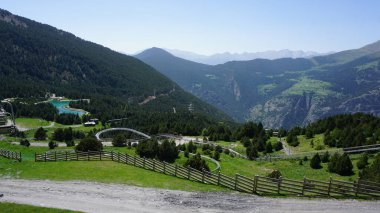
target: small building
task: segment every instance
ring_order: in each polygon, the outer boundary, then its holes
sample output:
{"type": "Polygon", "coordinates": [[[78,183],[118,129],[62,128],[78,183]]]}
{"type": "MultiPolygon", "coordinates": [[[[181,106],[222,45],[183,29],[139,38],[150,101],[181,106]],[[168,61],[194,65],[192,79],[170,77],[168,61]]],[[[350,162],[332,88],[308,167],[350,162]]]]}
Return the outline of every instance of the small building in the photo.
{"type": "Polygon", "coordinates": [[[99,119],[95,118],[91,119],[88,121],[93,122],[97,125],[99,123],[99,119]]]}
{"type": "Polygon", "coordinates": [[[96,124],[96,123],[92,121],[87,121],[89,122],[85,122],[83,125],[86,127],[95,126],[96,124]]]}

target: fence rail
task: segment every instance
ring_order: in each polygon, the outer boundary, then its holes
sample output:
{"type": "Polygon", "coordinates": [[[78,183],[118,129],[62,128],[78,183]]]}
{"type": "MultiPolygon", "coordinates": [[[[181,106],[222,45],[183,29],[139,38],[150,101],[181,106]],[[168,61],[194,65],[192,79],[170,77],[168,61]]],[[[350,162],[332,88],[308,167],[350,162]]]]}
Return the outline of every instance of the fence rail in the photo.
{"type": "Polygon", "coordinates": [[[334,197],[341,196],[361,197],[370,198],[380,198],[380,183],[376,183],[360,179],[354,182],[343,181],[330,179],[329,181],[323,181],[304,178],[303,180],[295,180],[283,178],[271,178],[257,175],[252,178],[237,174],[231,177],[218,172],[214,173],[207,171],[200,171],[192,168],[175,165],[153,159],[148,159],[121,153],[101,151],[102,152],[49,152],[41,154],[35,154],[35,162],[42,162],[67,161],[112,161],[130,165],[169,175],[184,179],[225,187],[234,190],[247,193],[264,194],[290,194],[304,196],[321,196],[325,197],[330,196],[334,197]]]}
{"type": "Polygon", "coordinates": [[[15,152],[8,150],[4,149],[0,149],[0,156],[6,157],[6,158],[18,160],[20,162],[22,161],[22,157],[21,152],[15,152]]]}

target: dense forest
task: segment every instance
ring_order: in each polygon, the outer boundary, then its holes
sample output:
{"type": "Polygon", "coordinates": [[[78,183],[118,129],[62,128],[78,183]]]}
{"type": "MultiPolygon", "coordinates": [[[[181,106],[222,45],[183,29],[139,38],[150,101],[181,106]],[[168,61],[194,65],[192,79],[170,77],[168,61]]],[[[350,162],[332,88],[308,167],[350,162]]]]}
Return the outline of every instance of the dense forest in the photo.
{"type": "MultiPolygon", "coordinates": [[[[81,39],[71,34],[47,25],[44,25],[22,17],[16,16],[4,10],[0,10],[0,99],[12,97],[26,99],[33,98],[37,100],[44,98],[47,93],[53,93],[73,99],[91,99],[91,105],[83,107],[93,115],[103,120],[118,118],[123,115],[123,108],[131,106],[128,111],[164,112],[187,111],[190,104],[194,106],[193,111],[215,120],[231,120],[226,114],[186,92],[169,79],[138,59],[116,52],[102,46],[81,39]],[[150,101],[145,101],[154,96],[150,101]]],[[[52,120],[52,114],[49,110],[47,119],[52,120]]],[[[20,111],[19,115],[27,115],[20,111]]]]}

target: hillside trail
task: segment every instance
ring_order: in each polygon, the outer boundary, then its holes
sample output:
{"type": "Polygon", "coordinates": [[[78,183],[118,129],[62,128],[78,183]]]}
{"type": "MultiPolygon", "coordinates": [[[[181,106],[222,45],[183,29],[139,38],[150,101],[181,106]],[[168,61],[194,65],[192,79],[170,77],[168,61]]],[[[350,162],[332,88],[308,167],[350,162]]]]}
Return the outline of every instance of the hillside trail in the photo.
{"type": "Polygon", "coordinates": [[[352,213],[356,212],[367,213],[377,213],[380,208],[380,201],[333,200],[303,199],[269,198],[252,195],[238,193],[208,192],[191,192],[137,187],[119,184],[110,184],[79,181],[59,181],[37,180],[0,179],[0,194],[4,194],[0,202],[13,202],[38,206],[59,208],[87,212],[134,212],[138,213],[147,212],[161,213],[168,212],[182,213],[187,212],[212,213],[227,212],[283,212],[287,213],[294,212],[313,212],[352,213]]]}

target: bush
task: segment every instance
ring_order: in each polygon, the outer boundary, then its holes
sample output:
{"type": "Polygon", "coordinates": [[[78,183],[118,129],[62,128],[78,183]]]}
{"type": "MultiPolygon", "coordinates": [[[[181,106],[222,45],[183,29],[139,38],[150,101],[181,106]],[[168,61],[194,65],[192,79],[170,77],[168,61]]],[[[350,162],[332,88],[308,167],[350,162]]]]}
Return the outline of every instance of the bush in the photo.
{"type": "Polygon", "coordinates": [[[196,169],[200,171],[207,170],[205,171],[210,171],[210,170],[205,160],[202,159],[200,154],[198,153],[192,157],[188,159],[184,165],[185,167],[190,166],[192,168],[196,169]]]}
{"type": "Polygon", "coordinates": [[[53,149],[59,146],[58,145],[56,142],[50,141],[48,144],[48,145],[50,149],[53,149]]]}
{"type": "Polygon", "coordinates": [[[303,160],[300,159],[299,161],[299,165],[303,165],[303,160]]]}
{"type": "Polygon", "coordinates": [[[276,142],[274,147],[275,151],[279,151],[283,149],[283,143],[282,145],[281,141],[278,141],[276,142]]]}
{"type": "Polygon", "coordinates": [[[85,137],[87,138],[83,138],[76,147],[75,149],[78,151],[86,152],[89,151],[100,151],[104,148],[103,147],[102,143],[95,138],[93,137],[85,137]]]}
{"type": "Polygon", "coordinates": [[[281,172],[278,170],[274,170],[266,176],[270,177],[268,178],[278,179],[282,176],[281,172]]]}
{"type": "Polygon", "coordinates": [[[272,153],[273,151],[272,145],[269,141],[266,145],[266,148],[265,152],[268,153],[272,153]]]}
{"type": "Polygon", "coordinates": [[[322,155],[321,160],[324,164],[325,163],[329,162],[329,160],[330,156],[328,152],[327,151],[322,155]]]}
{"type": "Polygon", "coordinates": [[[187,146],[187,151],[188,149],[189,153],[194,153],[195,154],[197,149],[196,145],[193,145],[195,144],[191,141],[190,141],[187,146]]]}
{"type": "Polygon", "coordinates": [[[224,148],[224,152],[227,156],[228,155],[230,154],[230,150],[226,148],[225,150],[224,148]]]}
{"type": "Polygon", "coordinates": [[[252,145],[250,145],[250,146],[246,148],[246,153],[249,160],[253,160],[257,158],[259,156],[258,151],[256,147],[252,145]]]}
{"type": "Polygon", "coordinates": [[[20,145],[28,147],[30,146],[30,142],[26,139],[22,139],[21,141],[20,139],[20,145]]]}
{"type": "Polygon", "coordinates": [[[325,148],[326,147],[320,144],[316,147],[315,146],[315,150],[324,150],[325,148]]]}
{"type": "Polygon", "coordinates": [[[357,163],[357,168],[361,170],[365,168],[369,163],[368,162],[368,154],[366,153],[364,153],[360,158],[358,162],[357,163]]]}
{"type": "Polygon", "coordinates": [[[218,144],[215,148],[215,152],[216,151],[220,153],[224,152],[223,151],[223,148],[219,145],[218,144]]]}
{"type": "Polygon", "coordinates": [[[71,147],[76,145],[75,144],[73,140],[68,141],[64,142],[66,143],[67,147],[71,147]]]}
{"type": "Polygon", "coordinates": [[[306,161],[304,162],[308,161],[308,157],[306,156],[304,156],[303,161],[306,161]]]}
{"type": "Polygon", "coordinates": [[[247,137],[245,137],[241,139],[241,143],[242,143],[244,147],[248,147],[252,144],[249,138],[247,137]]]}
{"type": "Polygon", "coordinates": [[[41,127],[39,128],[38,128],[34,135],[34,138],[37,140],[46,140],[46,130],[45,130],[41,127]]]}
{"type": "Polygon", "coordinates": [[[314,169],[318,169],[322,168],[321,164],[321,160],[320,157],[318,153],[316,153],[313,157],[310,162],[310,167],[314,169]]]}
{"type": "Polygon", "coordinates": [[[170,142],[168,140],[164,140],[160,146],[159,144],[158,153],[157,155],[159,160],[164,161],[171,163],[172,163],[178,158],[179,152],[177,147],[174,141],[170,142]]]}
{"type": "Polygon", "coordinates": [[[136,149],[136,153],[141,157],[151,158],[155,158],[157,156],[158,150],[158,144],[157,140],[144,140],[139,142],[136,149]]]}
{"type": "Polygon", "coordinates": [[[187,158],[189,158],[189,151],[187,150],[185,151],[184,152],[184,156],[187,158]]]}
{"type": "Polygon", "coordinates": [[[218,162],[220,158],[220,153],[219,152],[215,150],[213,155],[213,159],[217,160],[218,162]]]}
{"type": "Polygon", "coordinates": [[[328,166],[329,171],[344,176],[354,175],[353,168],[352,161],[346,153],[342,155],[340,155],[337,153],[335,153],[330,160],[330,162],[328,166]]]}
{"type": "Polygon", "coordinates": [[[123,134],[119,134],[115,136],[112,141],[112,145],[115,147],[125,147],[126,145],[126,141],[127,141],[124,135],[123,134]]]}
{"type": "Polygon", "coordinates": [[[380,183],[380,153],[378,153],[375,157],[375,158],[371,165],[370,165],[363,169],[363,170],[360,177],[366,180],[372,181],[378,183],[380,183]]]}

